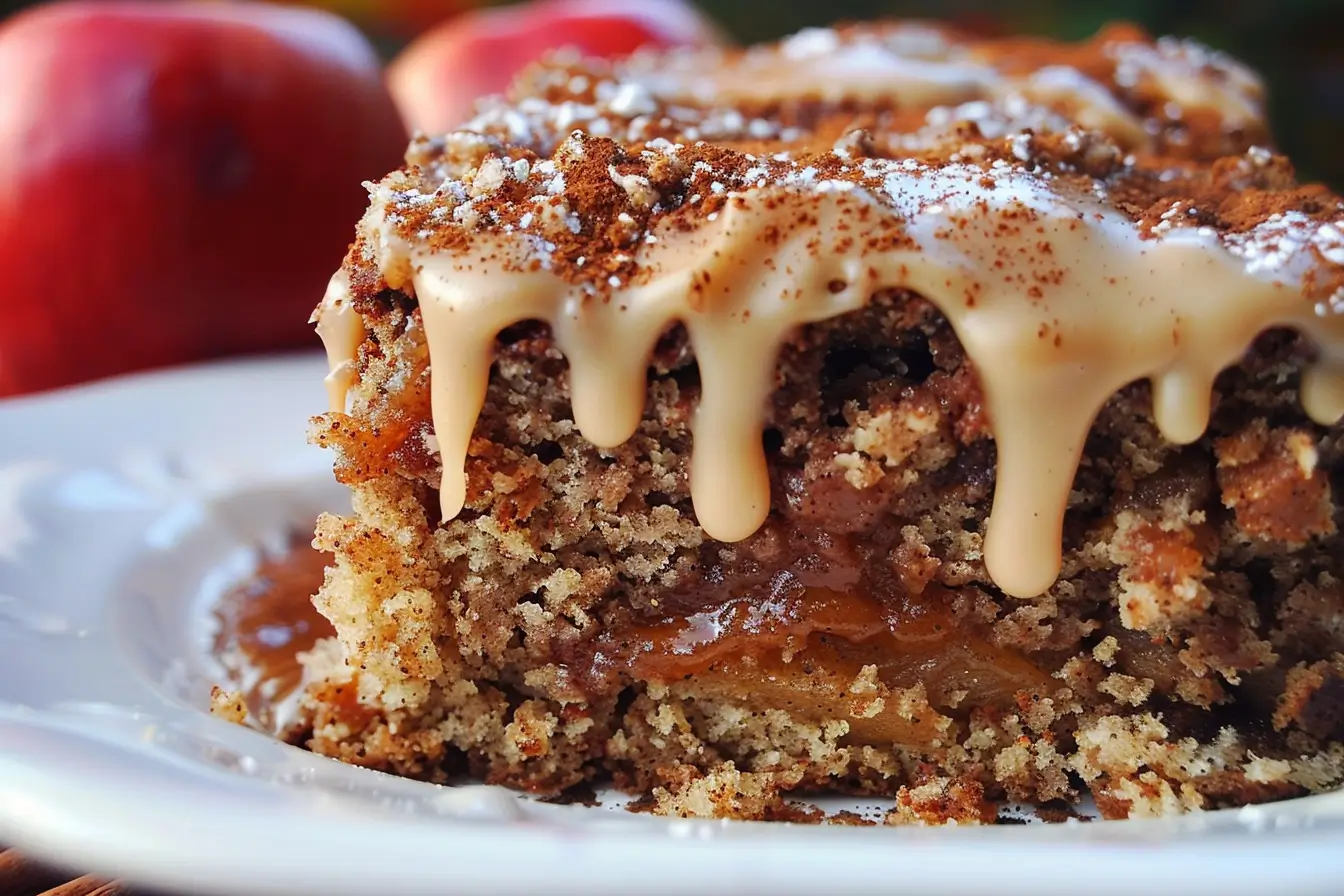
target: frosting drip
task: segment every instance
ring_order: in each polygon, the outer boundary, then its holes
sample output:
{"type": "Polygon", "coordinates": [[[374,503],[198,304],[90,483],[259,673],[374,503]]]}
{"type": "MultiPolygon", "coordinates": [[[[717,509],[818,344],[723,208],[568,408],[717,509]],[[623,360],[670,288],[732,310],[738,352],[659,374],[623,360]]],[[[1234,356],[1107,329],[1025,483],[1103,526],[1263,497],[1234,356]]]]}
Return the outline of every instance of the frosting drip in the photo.
{"type": "MultiPolygon", "coordinates": [[[[1101,406],[1129,382],[1150,380],[1154,421],[1167,440],[1184,444],[1200,438],[1208,423],[1214,381],[1267,327],[1295,327],[1320,351],[1301,383],[1303,408],[1322,425],[1344,416],[1344,209],[1328,193],[1289,194],[1278,161],[1261,148],[1219,160],[1217,178],[1198,172],[1207,152],[1226,153],[1260,127],[1260,83],[1236,63],[1190,43],[1098,39],[1084,73],[1066,47],[1036,48],[1036,63],[1023,66],[1002,45],[953,43],[936,29],[900,28],[804,33],[770,50],[633,58],[612,68],[542,70],[522,101],[486,103],[471,132],[413,144],[406,168],[379,183],[348,266],[376,268],[381,284],[417,298],[430,355],[432,416],[443,468],[442,511],[450,519],[464,507],[467,449],[486,394],[497,333],[520,320],[544,321],[567,359],[575,425],[597,446],[618,446],[636,431],[644,409],[648,360],[660,336],[677,323],[686,327],[702,384],[692,423],[691,494],[698,521],[715,540],[736,541],[756,531],[770,510],[769,482],[761,431],[781,346],[800,327],[860,309],[881,289],[906,288],[938,306],[977,372],[997,451],[997,480],[983,554],[990,576],[1007,594],[1029,598],[1049,588],[1060,569],[1063,517],[1085,439],[1101,406]],[[706,102],[772,103],[801,99],[873,105],[881,121],[906,123],[872,135],[855,130],[825,152],[788,105],[755,119],[706,102]],[[1201,111],[1216,140],[1167,140],[1162,152],[1189,152],[1193,168],[1155,166],[1118,148],[1143,151],[1172,121],[1138,117],[1131,89],[1201,111]],[[700,135],[773,145],[761,156],[699,144],[700,135]],[[1229,208],[1255,190],[1303,212],[1229,208]],[[561,132],[579,122],[618,141],[561,132]]],[[[339,274],[315,316],[333,366],[328,382],[333,410],[343,410],[363,329],[339,274]]]]}
{"type": "Polygon", "coordinates": [[[363,322],[351,306],[348,274],[342,269],[332,276],[322,301],[310,319],[324,345],[330,370],[324,381],[328,396],[329,409],[334,412],[344,412],[348,393],[357,378],[357,351],[365,336],[363,322]]]}
{"type": "Polygon", "coordinates": [[[910,161],[868,160],[864,182],[838,181],[805,194],[778,187],[730,197],[720,213],[691,232],[659,232],[636,254],[642,276],[602,297],[541,267],[528,270],[529,243],[497,237],[460,254],[421,248],[381,232],[382,270],[407,272],[409,283],[394,283],[418,296],[431,355],[433,417],[445,471],[441,497],[446,519],[462,510],[467,446],[485,396],[496,333],[519,320],[545,320],[569,361],[575,421],[586,438],[600,446],[615,446],[633,435],[643,409],[647,360],[660,334],[677,321],[686,326],[700,369],[702,392],[694,420],[690,493],[706,534],[723,542],[744,539],[764,521],[771,501],[760,427],[779,346],[797,327],[860,308],[879,288],[902,287],[923,295],[946,315],[980,374],[998,451],[997,487],[985,543],[986,568],[1004,592],[1026,598],[1048,589],[1059,571],[1063,515],[1078,460],[1095,413],[1116,390],[1137,379],[1151,378],[1155,419],[1165,437],[1180,444],[1198,439],[1207,424],[1213,380],[1268,326],[1297,326],[1319,345],[1323,358],[1304,380],[1305,405],[1320,422],[1333,423],[1344,410],[1344,317],[1318,315],[1295,284],[1314,261],[1308,250],[1284,259],[1272,276],[1255,274],[1211,233],[1188,227],[1143,240],[1131,221],[1088,194],[1069,196],[1046,189],[1037,178],[1006,167],[993,173],[974,166],[927,167],[910,161]]]}

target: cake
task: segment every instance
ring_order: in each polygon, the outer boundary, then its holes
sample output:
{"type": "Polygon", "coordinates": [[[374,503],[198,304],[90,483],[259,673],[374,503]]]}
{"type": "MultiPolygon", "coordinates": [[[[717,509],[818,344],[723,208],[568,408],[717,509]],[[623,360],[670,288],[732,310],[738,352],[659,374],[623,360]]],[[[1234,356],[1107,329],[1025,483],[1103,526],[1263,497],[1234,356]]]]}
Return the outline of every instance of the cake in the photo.
{"type": "Polygon", "coordinates": [[[1082,43],[978,38],[928,24],[890,23],[807,30],[769,47],[643,53],[611,63],[559,55],[533,67],[453,134],[414,138],[403,168],[368,186],[372,202],[314,320],[331,356],[331,409],[311,425],[352,495],[352,513],[321,518],[313,545],[335,557],[313,602],[337,633],[306,655],[306,689],[291,741],[346,762],[438,783],[470,778],[550,796],[610,784],[660,814],[758,819],[797,817],[793,801],[824,792],[883,799],[889,823],[987,823],[1005,801],[1059,810],[1090,798],[1105,818],[1162,815],[1277,800],[1332,788],[1344,777],[1344,552],[1339,535],[1344,364],[1344,204],[1325,187],[1301,184],[1268,135],[1261,81],[1239,62],[1200,45],[1114,25],[1082,43]]]}

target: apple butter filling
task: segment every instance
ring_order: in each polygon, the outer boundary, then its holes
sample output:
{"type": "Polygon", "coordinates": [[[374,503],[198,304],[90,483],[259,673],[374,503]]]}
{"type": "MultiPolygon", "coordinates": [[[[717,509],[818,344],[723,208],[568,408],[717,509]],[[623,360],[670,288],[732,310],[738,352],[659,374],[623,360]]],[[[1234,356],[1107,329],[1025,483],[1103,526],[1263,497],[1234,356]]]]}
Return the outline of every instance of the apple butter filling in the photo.
{"type": "Polygon", "coordinates": [[[786,571],[773,578],[772,594],[734,599],[720,606],[684,617],[632,624],[603,633],[578,663],[577,677],[595,692],[607,690],[629,680],[669,685],[689,680],[691,693],[788,711],[812,719],[827,719],[849,703],[850,738],[865,743],[928,745],[939,737],[941,715],[911,716],[898,700],[864,701],[861,696],[875,691],[894,692],[922,686],[929,706],[954,715],[961,705],[1010,708],[1017,693],[1047,686],[1050,677],[1020,653],[994,645],[981,626],[956,616],[950,592],[934,586],[919,594],[899,594],[880,601],[866,594],[811,587],[778,587],[795,579],[786,571]]]}

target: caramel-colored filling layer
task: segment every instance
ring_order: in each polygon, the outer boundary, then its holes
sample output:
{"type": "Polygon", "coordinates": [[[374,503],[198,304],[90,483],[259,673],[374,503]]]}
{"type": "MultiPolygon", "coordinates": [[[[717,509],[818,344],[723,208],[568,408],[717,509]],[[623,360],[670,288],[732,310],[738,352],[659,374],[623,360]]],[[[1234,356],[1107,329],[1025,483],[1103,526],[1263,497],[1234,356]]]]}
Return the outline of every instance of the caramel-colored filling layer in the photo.
{"type": "Polygon", "coordinates": [[[588,682],[609,681],[625,670],[633,679],[668,684],[692,678],[696,694],[774,707],[820,721],[843,716],[850,726],[850,735],[862,741],[928,745],[943,732],[939,710],[954,710],[958,705],[1011,707],[1016,693],[1048,685],[1049,676],[1015,652],[997,647],[953,617],[949,596],[936,587],[886,604],[865,596],[809,587],[787,596],[735,600],[713,610],[659,623],[633,626],[601,637],[582,676],[588,682]],[[891,690],[925,686],[931,710],[913,714],[895,697],[875,704],[864,701],[865,688],[854,688],[868,666],[874,667],[877,681],[891,690]]]}

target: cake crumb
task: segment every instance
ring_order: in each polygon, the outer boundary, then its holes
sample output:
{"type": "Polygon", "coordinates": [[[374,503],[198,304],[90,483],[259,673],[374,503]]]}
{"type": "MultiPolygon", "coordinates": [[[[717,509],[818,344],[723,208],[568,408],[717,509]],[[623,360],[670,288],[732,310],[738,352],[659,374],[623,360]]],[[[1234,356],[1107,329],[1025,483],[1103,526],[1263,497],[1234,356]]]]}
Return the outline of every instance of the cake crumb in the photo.
{"type": "Polygon", "coordinates": [[[217,718],[240,725],[247,725],[249,717],[249,711],[247,703],[242,693],[235,690],[226,690],[216,685],[211,688],[210,707],[210,713],[217,718]]]}

